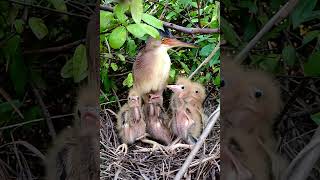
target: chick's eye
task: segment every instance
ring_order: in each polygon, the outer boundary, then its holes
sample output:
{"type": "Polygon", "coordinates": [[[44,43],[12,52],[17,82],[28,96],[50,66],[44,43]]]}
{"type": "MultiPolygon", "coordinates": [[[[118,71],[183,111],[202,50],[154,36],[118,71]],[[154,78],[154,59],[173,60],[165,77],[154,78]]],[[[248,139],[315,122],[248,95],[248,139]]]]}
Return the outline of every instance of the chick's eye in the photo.
{"type": "Polygon", "coordinates": [[[256,98],[260,98],[263,94],[264,93],[260,90],[258,88],[255,92],[255,96],[256,98]]]}
{"type": "Polygon", "coordinates": [[[182,86],[181,89],[184,89],[186,87],[182,86]]]}
{"type": "Polygon", "coordinates": [[[199,93],[198,89],[197,91],[196,89],[195,93],[199,93]]]}

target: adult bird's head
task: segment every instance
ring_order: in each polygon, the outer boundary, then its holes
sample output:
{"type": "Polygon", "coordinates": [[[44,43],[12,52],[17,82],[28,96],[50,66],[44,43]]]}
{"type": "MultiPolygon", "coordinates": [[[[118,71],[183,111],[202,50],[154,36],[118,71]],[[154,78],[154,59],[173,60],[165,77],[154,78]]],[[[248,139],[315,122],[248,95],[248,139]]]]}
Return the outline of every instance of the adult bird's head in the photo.
{"type": "Polygon", "coordinates": [[[159,40],[158,40],[154,38],[150,37],[147,41],[146,45],[146,49],[149,50],[157,49],[158,48],[162,48],[167,50],[176,47],[188,47],[195,48],[198,47],[190,43],[183,42],[179,40],[172,37],[163,37],[159,40]]]}

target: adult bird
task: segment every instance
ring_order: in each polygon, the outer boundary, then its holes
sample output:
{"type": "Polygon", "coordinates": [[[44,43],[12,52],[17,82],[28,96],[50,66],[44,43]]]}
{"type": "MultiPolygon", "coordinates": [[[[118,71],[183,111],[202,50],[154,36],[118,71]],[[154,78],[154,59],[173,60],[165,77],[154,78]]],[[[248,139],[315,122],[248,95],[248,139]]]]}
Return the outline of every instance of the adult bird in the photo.
{"type": "Polygon", "coordinates": [[[134,89],[136,89],[145,100],[146,95],[150,93],[154,96],[160,97],[167,84],[167,81],[169,77],[169,73],[171,64],[171,60],[167,52],[170,49],[176,47],[197,47],[191,44],[183,42],[171,37],[166,37],[164,36],[159,40],[151,37],[147,40],[146,45],[138,54],[135,61],[133,65],[134,89]]]}

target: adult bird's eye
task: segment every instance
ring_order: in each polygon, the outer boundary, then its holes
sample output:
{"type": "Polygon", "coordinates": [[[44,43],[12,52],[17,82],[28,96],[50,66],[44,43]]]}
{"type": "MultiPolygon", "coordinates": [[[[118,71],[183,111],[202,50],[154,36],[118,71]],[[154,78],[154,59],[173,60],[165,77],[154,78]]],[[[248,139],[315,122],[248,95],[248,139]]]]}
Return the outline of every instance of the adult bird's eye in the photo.
{"type": "Polygon", "coordinates": [[[223,80],[221,80],[220,85],[220,87],[224,87],[225,85],[225,81],[223,80]]]}
{"type": "Polygon", "coordinates": [[[256,98],[260,98],[263,94],[264,93],[260,90],[258,88],[255,92],[255,96],[256,98]]]}

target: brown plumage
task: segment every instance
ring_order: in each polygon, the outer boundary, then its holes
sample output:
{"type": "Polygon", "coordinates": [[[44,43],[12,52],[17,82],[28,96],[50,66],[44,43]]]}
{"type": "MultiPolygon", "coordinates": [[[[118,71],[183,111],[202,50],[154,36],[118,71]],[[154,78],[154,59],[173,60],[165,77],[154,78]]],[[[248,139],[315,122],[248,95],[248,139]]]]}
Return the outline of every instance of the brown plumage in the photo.
{"type": "Polygon", "coordinates": [[[196,47],[190,44],[182,42],[172,38],[162,38],[161,40],[157,40],[151,37],[147,41],[145,48],[139,52],[133,65],[134,87],[141,96],[143,96],[148,93],[152,93],[158,96],[161,96],[164,89],[167,84],[167,81],[169,77],[169,73],[171,64],[170,58],[167,52],[170,49],[174,47],[196,47]]]}
{"type": "Polygon", "coordinates": [[[122,106],[118,114],[117,119],[117,129],[119,133],[119,135],[123,144],[120,146],[125,149],[124,150],[125,154],[127,151],[127,144],[131,144],[133,143],[139,138],[145,135],[146,131],[146,125],[144,119],[144,115],[142,111],[141,102],[141,98],[138,94],[133,88],[129,92],[128,99],[128,103],[122,106]]]}
{"type": "Polygon", "coordinates": [[[168,127],[169,118],[163,108],[163,97],[161,96],[156,96],[150,95],[144,99],[146,99],[146,104],[144,105],[144,109],[146,125],[146,129],[147,133],[151,136],[151,138],[161,142],[162,144],[169,145],[172,141],[172,135],[168,127]]]}
{"type": "Polygon", "coordinates": [[[80,92],[78,100],[76,120],[72,128],[66,129],[54,140],[54,144],[49,150],[46,163],[46,179],[50,180],[65,179],[71,180],[86,179],[97,179],[99,175],[99,125],[100,121],[99,110],[94,108],[95,100],[94,96],[95,94],[92,88],[83,88],[80,92]]]}
{"type": "Polygon", "coordinates": [[[198,83],[193,82],[188,79],[183,77],[179,77],[175,85],[166,86],[174,92],[171,99],[171,108],[173,117],[172,118],[170,124],[172,130],[175,135],[181,138],[185,141],[190,144],[194,144],[197,140],[201,133],[204,121],[204,115],[203,111],[202,104],[205,98],[205,91],[203,86],[198,83]]]}
{"type": "Polygon", "coordinates": [[[272,128],[276,115],[280,112],[281,104],[280,91],[276,82],[267,74],[261,71],[246,69],[237,64],[225,59],[222,63],[221,103],[222,105],[221,111],[222,123],[222,150],[229,153],[221,153],[222,159],[226,158],[226,164],[221,166],[225,173],[230,175],[229,179],[225,176],[224,180],[235,179],[230,176],[236,174],[238,179],[259,179],[263,180],[272,179],[278,179],[285,166],[286,162],[276,151],[276,142],[272,132],[272,128]]]}

